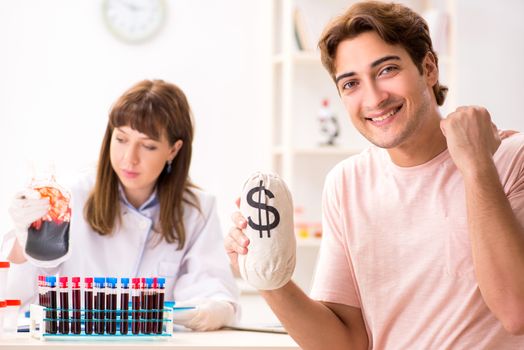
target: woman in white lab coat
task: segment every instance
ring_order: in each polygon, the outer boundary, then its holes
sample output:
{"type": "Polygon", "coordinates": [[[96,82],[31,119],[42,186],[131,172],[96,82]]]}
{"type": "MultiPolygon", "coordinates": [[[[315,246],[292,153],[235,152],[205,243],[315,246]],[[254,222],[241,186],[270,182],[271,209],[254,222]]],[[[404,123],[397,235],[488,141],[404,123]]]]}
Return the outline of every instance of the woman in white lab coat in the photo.
{"type": "Polygon", "coordinates": [[[16,227],[16,238],[9,255],[13,268],[9,276],[9,293],[22,296],[25,301],[36,296],[36,274],[56,274],[67,276],[83,276],[128,277],[157,276],[166,278],[166,299],[198,306],[174,321],[194,330],[213,330],[233,322],[238,312],[238,291],[224,249],[214,198],[195,187],[190,181],[188,175],[191,158],[193,131],[190,109],[184,93],[175,85],[159,80],[145,80],[137,84],[123,94],[112,107],[101,149],[96,176],[87,175],[70,188],[72,196],[69,247],[63,256],[50,262],[34,259],[23,249],[27,240],[27,230],[30,224],[47,213],[49,201],[23,193],[14,199],[10,211],[16,227]],[[20,273],[25,273],[24,279],[33,281],[33,289],[23,290],[20,273]],[[35,277],[29,278],[28,271],[35,277]]]}

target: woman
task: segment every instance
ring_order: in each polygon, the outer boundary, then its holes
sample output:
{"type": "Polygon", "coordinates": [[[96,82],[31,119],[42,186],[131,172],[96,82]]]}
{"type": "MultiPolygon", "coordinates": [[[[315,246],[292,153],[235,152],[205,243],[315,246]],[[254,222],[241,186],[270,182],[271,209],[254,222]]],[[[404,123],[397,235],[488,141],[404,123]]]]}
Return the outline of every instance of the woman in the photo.
{"type": "MultiPolygon", "coordinates": [[[[24,263],[16,269],[28,270],[27,264],[43,267],[33,273],[56,274],[67,276],[101,276],[124,277],[158,276],[166,278],[166,298],[197,306],[195,310],[180,314],[179,323],[196,330],[213,330],[233,321],[238,310],[238,292],[222,244],[222,238],[214,199],[196,188],[190,181],[188,175],[191,158],[193,131],[190,108],[183,92],[175,85],[159,80],[145,80],[137,84],[123,94],[112,107],[100,153],[96,178],[86,177],[71,188],[72,196],[69,248],[61,258],[41,262],[27,254],[27,234],[29,225],[47,213],[49,202],[34,195],[18,195],[9,210],[17,228],[16,239],[8,258],[15,263],[24,263]]],[[[34,300],[36,281],[35,276],[31,296],[34,300]]],[[[10,280],[17,274],[14,270],[10,275],[10,280]]]]}

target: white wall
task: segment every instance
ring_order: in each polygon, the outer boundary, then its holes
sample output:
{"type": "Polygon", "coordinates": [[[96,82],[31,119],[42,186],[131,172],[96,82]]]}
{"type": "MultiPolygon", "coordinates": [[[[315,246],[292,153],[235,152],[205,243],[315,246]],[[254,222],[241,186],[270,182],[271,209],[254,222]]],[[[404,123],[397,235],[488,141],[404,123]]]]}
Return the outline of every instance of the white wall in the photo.
{"type": "Polygon", "coordinates": [[[0,148],[2,157],[0,185],[0,232],[5,232],[9,226],[7,207],[12,194],[27,183],[30,175],[27,162],[42,155],[53,154],[56,160],[59,175],[67,176],[96,161],[110,106],[122,92],[139,80],[146,78],[161,78],[177,84],[185,91],[192,106],[196,122],[196,135],[191,176],[196,183],[218,197],[222,225],[227,228],[235,197],[240,191],[244,180],[253,170],[269,168],[269,134],[267,101],[269,92],[269,3],[264,0],[223,0],[219,1],[191,0],[167,0],[169,10],[167,23],[158,36],[151,41],[140,45],[129,45],[120,42],[111,35],[102,21],[101,0],[0,0],[0,148]]]}
{"type": "Polygon", "coordinates": [[[479,1],[469,0],[454,1],[456,16],[453,21],[457,39],[455,47],[456,66],[455,73],[455,85],[456,91],[455,98],[457,105],[482,105],[487,107],[497,125],[501,128],[511,128],[524,131],[524,112],[522,106],[522,102],[524,98],[524,71],[522,67],[524,60],[524,22],[522,18],[524,11],[524,2],[520,0],[507,0],[495,2],[486,0],[479,1]]]}

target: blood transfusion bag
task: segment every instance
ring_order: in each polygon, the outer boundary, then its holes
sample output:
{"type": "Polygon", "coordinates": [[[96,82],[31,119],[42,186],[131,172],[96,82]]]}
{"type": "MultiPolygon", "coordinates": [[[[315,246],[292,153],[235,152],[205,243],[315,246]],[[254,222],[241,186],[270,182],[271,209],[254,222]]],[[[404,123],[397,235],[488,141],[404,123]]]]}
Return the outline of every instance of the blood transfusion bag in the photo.
{"type": "Polygon", "coordinates": [[[33,263],[46,262],[42,267],[50,267],[55,265],[67,257],[69,250],[69,232],[71,215],[70,200],[70,194],[55,182],[54,170],[46,172],[39,178],[35,176],[29,186],[39,193],[42,198],[48,198],[50,207],[46,215],[32,223],[28,230],[27,243],[26,241],[25,252],[30,258],[34,259],[33,263]]]}

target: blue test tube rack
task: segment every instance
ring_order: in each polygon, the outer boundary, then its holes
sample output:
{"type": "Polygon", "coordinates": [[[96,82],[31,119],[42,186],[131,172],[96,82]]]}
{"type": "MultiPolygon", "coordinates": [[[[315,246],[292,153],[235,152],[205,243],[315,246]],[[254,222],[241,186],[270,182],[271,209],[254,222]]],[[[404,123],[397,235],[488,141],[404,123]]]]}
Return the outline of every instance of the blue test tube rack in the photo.
{"type": "Polygon", "coordinates": [[[30,332],[32,337],[40,339],[72,339],[77,338],[82,339],[106,337],[125,338],[137,338],[164,339],[173,335],[173,308],[163,302],[165,278],[147,279],[143,289],[150,300],[156,300],[155,303],[149,305],[145,302],[145,307],[133,311],[129,299],[129,278],[121,278],[119,289],[117,289],[117,278],[94,278],[94,286],[95,304],[93,309],[62,308],[56,304],[56,276],[47,276],[46,281],[46,305],[30,305],[30,332]],[[70,332],[66,334],[56,332],[56,325],[60,323],[81,324],[81,331],[76,333],[70,332]],[[85,322],[92,322],[95,326],[95,333],[85,334],[85,322]],[[138,321],[140,325],[139,329],[145,330],[134,335],[131,331],[132,325],[138,321]],[[61,315],[80,315],[80,319],[73,317],[66,319],[61,318],[61,315]],[[155,298],[161,293],[161,307],[155,306],[159,298],[155,298]],[[120,305],[128,306],[118,308],[116,302],[120,293],[120,305]],[[133,312],[138,312],[141,316],[135,320],[132,316],[133,312]],[[91,319],[86,319],[86,315],[91,315],[91,319]],[[51,303],[54,294],[55,302],[51,303]],[[127,299],[123,296],[127,295],[127,299]]]}

